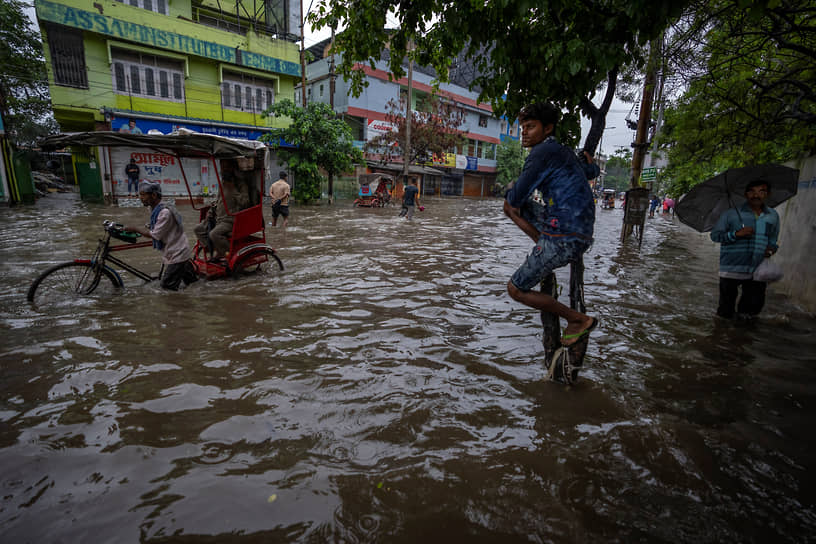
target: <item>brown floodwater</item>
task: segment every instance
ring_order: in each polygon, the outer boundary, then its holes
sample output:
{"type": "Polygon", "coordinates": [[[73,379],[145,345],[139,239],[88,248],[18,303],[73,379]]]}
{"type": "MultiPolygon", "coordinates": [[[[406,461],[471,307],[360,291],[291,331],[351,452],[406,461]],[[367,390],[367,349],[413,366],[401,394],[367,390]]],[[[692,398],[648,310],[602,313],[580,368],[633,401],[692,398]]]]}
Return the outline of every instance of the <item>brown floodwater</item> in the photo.
{"type": "MultiPolygon", "coordinates": [[[[500,200],[427,199],[412,223],[397,218],[399,209],[353,209],[349,201],[323,207],[293,207],[289,229],[269,229],[268,238],[287,267],[278,275],[201,282],[172,294],[125,274],[122,292],[33,307],[24,298],[32,279],[50,265],[92,253],[104,219],[143,224],[147,209],[81,203],[72,195],[50,195],[33,205],[0,211],[0,370],[0,542],[649,542],[805,542],[816,532],[816,439],[811,427],[816,416],[816,321],[771,287],[763,318],[749,325],[715,320],[717,245],[668,216],[649,220],[643,245],[619,242],[621,210],[597,210],[596,241],[586,257],[586,305],[599,319],[579,382],[570,388],[545,380],[539,315],[508,298],[505,283],[532,246],[502,214],[500,200]]],[[[121,256],[156,273],[159,254],[144,248],[121,256]]],[[[182,207],[191,238],[195,212],[182,207]]]]}

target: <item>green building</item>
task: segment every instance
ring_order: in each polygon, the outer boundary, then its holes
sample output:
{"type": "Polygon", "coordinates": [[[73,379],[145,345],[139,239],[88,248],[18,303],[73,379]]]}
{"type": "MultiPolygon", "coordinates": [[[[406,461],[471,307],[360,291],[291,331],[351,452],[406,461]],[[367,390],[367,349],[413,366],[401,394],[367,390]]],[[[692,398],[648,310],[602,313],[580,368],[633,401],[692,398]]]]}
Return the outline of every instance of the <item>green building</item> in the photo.
{"type": "MultiPolygon", "coordinates": [[[[299,47],[299,4],[292,0],[238,1],[231,4],[215,0],[35,0],[36,12],[43,38],[54,114],[63,132],[106,130],[168,133],[179,128],[252,140],[287,121],[261,117],[261,113],[279,98],[294,98],[294,87],[300,80],[299,47]]],[[[166,194],[186,194],[186,188],[174,176],[165,159],[141,152],[98,148],[74,153],[74,166],[83,198],[100,199],[127,195],[124,167],[134,156],[141,167],[140,177],[162,181],[166,194]]],[[[198,177],[191,183],[194,193],[206,194],[213,189],[214,178],[203,163],[198,177]]]]}

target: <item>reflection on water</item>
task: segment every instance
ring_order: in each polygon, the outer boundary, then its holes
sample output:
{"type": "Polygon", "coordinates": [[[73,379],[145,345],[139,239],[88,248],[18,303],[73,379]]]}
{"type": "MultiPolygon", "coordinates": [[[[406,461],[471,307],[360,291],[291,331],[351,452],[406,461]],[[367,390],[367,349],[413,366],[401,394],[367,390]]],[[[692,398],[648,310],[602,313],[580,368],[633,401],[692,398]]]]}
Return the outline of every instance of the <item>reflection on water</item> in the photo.
{"type": "MultiPolygon", "coordinates": [[[[506,296],[506,283],[530,245],[501,214],[500,201],[434,200],[411,223],[396,219],[398,209],[353,209],[348,202],[329,207],[294,208],[289,228],[267,231],[287,269],[277,278],[200,281],[180,293],[166,293],[126,275],[123,293],[43,310],[25,304],[25,292],[34,276],[52,264],[91,253],[105,218],[144,223],[148,213],[142,208],[106,208],[55,194],[32,207],[5,210],[0,218],[0,323],[2,327],[0,419],[0,535],[3,541],[195,541],[212,534],[217,541],[352,542],[482,541],[587,542],[806,541],[816,528],[813,479],[814,321],[772,290],[763,319],[749,326],[715,320],[717,247],[667,216],[649,220],[643,247],[618,243],[621,210],[598,211],[597,240],[586,257],[586,295],[589,311],[601,317],[579,384],[569,389],[543,380],[539,317],[506,296]]],[[[156,272],[159,255],[140,249],[132,257],[138,266],[156,272]]],[[[196,212],[181,208],[190,232],[196,212]]]]}

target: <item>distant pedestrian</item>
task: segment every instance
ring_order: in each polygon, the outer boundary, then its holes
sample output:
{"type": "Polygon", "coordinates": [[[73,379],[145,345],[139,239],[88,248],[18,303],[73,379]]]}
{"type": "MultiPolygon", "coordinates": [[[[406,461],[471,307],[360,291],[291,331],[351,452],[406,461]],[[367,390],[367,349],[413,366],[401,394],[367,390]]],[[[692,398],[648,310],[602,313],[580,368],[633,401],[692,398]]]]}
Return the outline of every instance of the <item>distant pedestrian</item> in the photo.
{"type": "Polygon", "coordinates": [[[665,213],[672,214],[674,210],[674,205],[675,203],[673,199],[668,196],[667,194],[663,200],[663,213],[665,213]]]}
{"type": "Polygon", "coordinates": [[[775,210],[765,205],[765,201],[771,190],[769,182],[758,180],[747,184],[745,191],[746,202],[738,209],[729,207],[720,217],[710,234],[712,241],[720,243],[719,288],[719,302],[716,314],[727,319],[735,316],[735,303],[738,316],[750,318],[756,317],[761,311],[765,302],[766,282],[753,280],[753,272],[765,257],[769,257],[778,251],[779,217],[775,210]],[[740,287],[743,293],[737,305],[737,298],[740,287]]]}
{"type": "Polygon", "coordinates": [[[269,195],[272,200],[272,211],[273,215],[272,222],[272,226],[276,226],[278,217],[282,215],[283,219],[282,227],[286,227],[288,223],[289,209],[289,202],[291,193],[291,189],[287,179],[288,175],[285,171],[281,171],[279,175],[279,179],[270,186],[269,195]]]}
{"type": "Polygon", "coordinates": [[[407,220],[411,221],[414,213],[415,204],[417,207],[420,202],[419,190],[417,186],[417,182],[414,177],[409,183],[404,192],[402,207],[399,217],[406,217],[407,220]]]}
{"type": "Polygon", "coordinates": [[[656,195],[652,195],[650,202],[649,215],[650,219],[654,217],[655,210],[657,209],[660,204],[660,200],[656,195]]]}
{"type": "Polygon", "coordinates": [[[133,158],[131,158],[129,163],[125,166],[125,172],[127,179],[128,194],[129,198],[133,194],[138,195],[138,186],[140,173],[140,169],[133,158]]]}

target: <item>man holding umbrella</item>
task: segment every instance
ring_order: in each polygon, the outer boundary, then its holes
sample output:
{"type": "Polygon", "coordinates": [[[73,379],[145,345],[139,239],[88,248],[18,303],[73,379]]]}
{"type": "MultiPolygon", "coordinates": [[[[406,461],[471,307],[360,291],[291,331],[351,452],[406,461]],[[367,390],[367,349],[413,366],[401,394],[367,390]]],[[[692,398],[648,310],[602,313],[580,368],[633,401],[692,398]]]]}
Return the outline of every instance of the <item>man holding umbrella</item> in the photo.
{"type": "Polygon", "coordinates": [[[737,316],[756,317],[763,308],[765,300],[766,282],[753,280],[753,272],[764,258],[772,255],[778,251],[779,217],[776,211],[764,204],[771,191],[770,182],[760,179],[748,183],[745,189],[746,202],[738,208],[732,207],[723,212],[710,234],[712,241],[720,243],[719,300],[717,315],[726,318],[734,317],[738,293],[738,289],[742,287],[742,295],[736,308],[737,316]]]}

